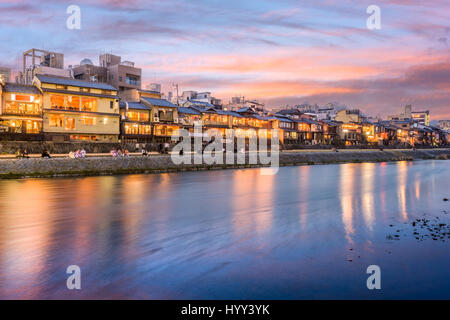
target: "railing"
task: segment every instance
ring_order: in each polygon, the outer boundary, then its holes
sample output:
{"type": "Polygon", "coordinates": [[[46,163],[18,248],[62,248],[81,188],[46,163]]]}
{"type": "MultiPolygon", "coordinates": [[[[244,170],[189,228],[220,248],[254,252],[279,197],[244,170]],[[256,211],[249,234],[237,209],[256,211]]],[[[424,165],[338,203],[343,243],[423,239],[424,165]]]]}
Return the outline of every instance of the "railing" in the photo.
{"type": "Polygon", "coordinates": [[[174,117],[172,116],[160,116],[159,119],[161,121],[165,121],[172,122],[174,121],[174,117]]]}
{"type": "Polygon", "coordinates": [[[40,116],[42,115],[42,111],[37,112],[33,112],[17,111],[11,111],[5,110],[3,114],[8,115],[28,116],[40,116]]]}

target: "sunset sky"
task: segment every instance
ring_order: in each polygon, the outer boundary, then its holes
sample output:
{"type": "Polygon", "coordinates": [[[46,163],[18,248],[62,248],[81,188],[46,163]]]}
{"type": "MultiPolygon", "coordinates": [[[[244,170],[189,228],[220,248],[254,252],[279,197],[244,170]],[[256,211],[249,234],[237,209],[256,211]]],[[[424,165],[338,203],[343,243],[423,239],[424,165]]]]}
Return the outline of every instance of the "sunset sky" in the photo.
{"type": "Polygon", "coordinates": [[[263,99],[269,107],[279,107],[288,104],[338,102],[374,115],[384,115],[397,112],[400,106],[411,103],[416,110],[430,109],[432,119],[450,119],[450,0],[425,1],[421,0],[338,0],[275,1],[225,0],[89,1],[40,1],[0,0],[0,60],[0,66],[8,66],[18,70],[21,66],[21,52],[31,48],[40,48],[65,53],[65,65],[78,64],[82,58],[89,58],[97,64],[99,53],[110,52],[131,61],[143,69],[143,83],[158,82],[167,88],[170,83],[178,82],[181,90],[209,91],[226,102],[234,95],[263,99]],[[66,29],[66,9],[71,3],[81,7],[81,30],[66,29]],[[381,8],[381,30],[368,30],[366,8],[373,3],[381,8]]]}

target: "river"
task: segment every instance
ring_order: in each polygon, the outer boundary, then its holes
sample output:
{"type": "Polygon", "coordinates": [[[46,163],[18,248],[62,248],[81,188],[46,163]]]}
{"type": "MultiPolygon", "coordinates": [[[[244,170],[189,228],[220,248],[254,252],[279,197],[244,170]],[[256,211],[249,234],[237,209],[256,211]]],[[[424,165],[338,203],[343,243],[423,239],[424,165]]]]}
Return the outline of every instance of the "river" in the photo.
{"type": "Polygon", "coordinates": [[[436,241],[424,234],[433,232],[411,225],[417,218],[448,225],[450,221],[450,203],[442,200],[450,197],[450,162],[437,160],[411,162],[350,164],[283,167],[274,176],[260,175],[260,169],[231,170],[161,174],[42,179],[0,180],[0,299],[95,299],[274,299],[359,298],[363,299],[396,298],[450,298],[450,233],[441,235],[436,241]],[[81,270],[81,290],[69,290],[66,286],[66,267],[77,264],[81,270]],[[381,290],[367,290],[368,265],[378,265],[381,271],[381,290]]]}

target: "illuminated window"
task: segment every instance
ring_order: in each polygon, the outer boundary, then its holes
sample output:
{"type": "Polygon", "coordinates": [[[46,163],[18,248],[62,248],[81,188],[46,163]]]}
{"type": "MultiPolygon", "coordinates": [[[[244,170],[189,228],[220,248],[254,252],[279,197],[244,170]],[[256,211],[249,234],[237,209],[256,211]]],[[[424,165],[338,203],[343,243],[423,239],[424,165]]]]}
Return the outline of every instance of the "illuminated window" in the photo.
{"type": "Polygon", "coordinates": [[[65,129],[68,130],[75,130],[75,118],[66,118],[66,122],[65,129]]]}
{"type": "Polygon", "coordinates": [[[70,139],[73,140],[87,140],[94,141],[98,140],[98,138],[97,136],[83,135],[70,135],[70,139]]]}
{"type": "Polygon", "coordinates": [[[50,95],[50,100],[51,108],[56,109],[65,109],[65,97],[61,95],[50,95]]]}
{"type": "Polygon", "coordinates": [[[80,110],[80,98],[76,96],[68,96],[67,99],[67,109],[70,110],[76,110],[76,111],[80,110]]]}
{"type": "Polygon", "coordinates": [[[34,115],[38,115],[41,113],[41,109],[38,103],[21,103],[13,101],[14,102],[6,102],[4,112],[8,114],[13,114],[34,115]]]}
{"type": "Polygon", "coordinates": [[[94,126],[95,124],[95,118],[93,117],[82,117],[81,122],[82,120],[82,125],[87,126],[94,126]]]}
{"type": "Polygon", "coordinates": [[[52,127],[63,127],[64,123],[64,116],[62,115],[55,115],[51,114],[49,117],[49,126],[52,127]]]}
{"type": "Polygon", "coordinates": [[[82,98],[81,101],[81,110],[83,111],[96,112],[97,110],[97,99],[95,98],[82,98]]]}
{"type": "Polygon", "coordinates": [[[125,124],[125,132],[126,134],[135,135],[139,134],[139,126],[136,124],[125,124]]]}
{"type": "Polygon", "coordinates": [[[40,127],[41,127],[39,122],[38,121],[34,121],[28,120],[26,123],[26,133],[31,133],[36,134],[40,132],[40,127]]]}
{"type": "Polygon", "coordinates": [[[148,135],[152,134],[151,133],[151,126],[149,125],[140,125],[139,128],[139,134],[148,135]]]}

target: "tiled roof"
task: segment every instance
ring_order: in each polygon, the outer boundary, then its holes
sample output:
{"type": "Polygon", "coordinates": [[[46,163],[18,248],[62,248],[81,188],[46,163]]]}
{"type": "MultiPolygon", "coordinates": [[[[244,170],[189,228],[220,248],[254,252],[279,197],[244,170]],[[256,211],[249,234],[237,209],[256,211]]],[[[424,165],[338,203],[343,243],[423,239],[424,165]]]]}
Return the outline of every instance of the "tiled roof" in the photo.
{"type": "Polygon", "coordinates": [[[289,118],[282,115],[275,114],[275,118],[281,121],[289,122],[293,122],[293,120],[289,118]]]}
{"type": "Polygon", "coordinates": [[[35,94],[37,95],[41,93],[38,88],[33,85],[24,85],[12,83],[6,83],[3,88],[3,91],[6,92],[15,92],[22,93],[35,94]]]}
{"type": "Polygon", "coordinates": [[[178,111],[179,113],[190,114],[196,115],[200,115],[202,114],[198,111],[192,108],[184,107],[178,107],[178,111]]]}
{"type": "Polygon", "coordinates": [[[239,113],[247,112],[254,113],[255,113],[255,111],[248,107],[243,107],[245,108],[242,108],[236,111],[239,113]]]}
{"type": "Polygon", "coordinates": [[[282,115],[289,114],[302,114],[302,112],[301,112],[297,109],[284,109],[277,112],[279,114],[284,114],[282,115]]]}
{"type": "MultiPolygon", "coordinates": [[[[128,108],[131,109],[147,110],[151,110],[151,107],[148,106],[142,103],[138,102],[128,102],[128,108]]],[[[126,102],[121,102],[120,104],[120,108],[126,108],[126,102]]]]}
{"type": "Polygon", "coordinates": [[[151,98],[145,97],[141,97],[141,100],[143,100],[148,103],[155,106],[166,107],[172,107],[176,108],[177,106],[168,101],[164,99],[151,98]]]}
{"type": "Polygon", "coordinates": [[[188,101],[195,105],[201,105],[207,107],[213,107],[215,106],[210,103],[196,100],[190,100],[188,101]]]}
{"type": "Polygon", "coordinates": [[[58,77],[54,77],[43,75],[36,75],[36,76],[41,82],[46,83],[57,84],[61,85],[81,87],[97,89],[104,90],[112,90],[117,91],[117,89],[110,85],[105,83],[91,82],[85,81],[69,78],[58,77]]]}

